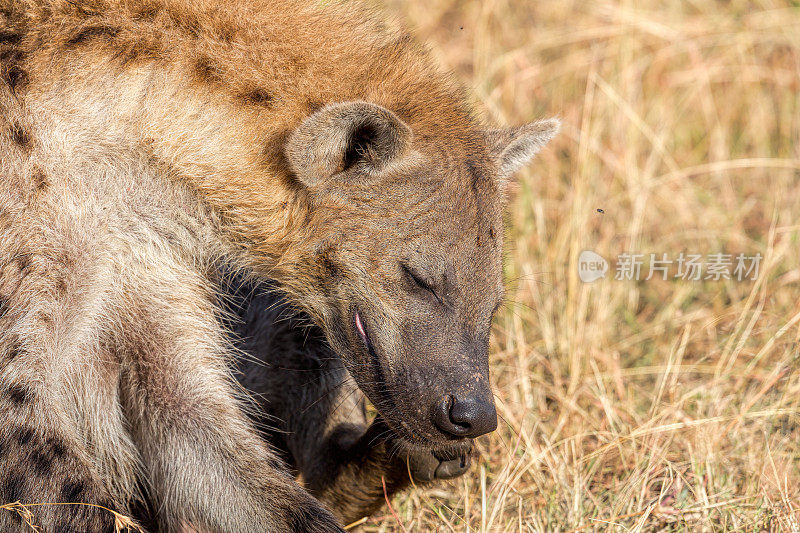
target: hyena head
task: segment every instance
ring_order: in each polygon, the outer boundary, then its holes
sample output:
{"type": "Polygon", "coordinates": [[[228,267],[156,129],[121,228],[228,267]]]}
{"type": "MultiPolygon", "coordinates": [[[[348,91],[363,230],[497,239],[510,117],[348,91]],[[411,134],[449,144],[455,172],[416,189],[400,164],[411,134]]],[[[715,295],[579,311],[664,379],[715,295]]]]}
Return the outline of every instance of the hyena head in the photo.
{"type": "Polygon", "coordinates": [[[435,449],[453,448],[456,442],[494,431],[498,422],[488,376],[488,347],[491,318],[503,299],[502,267],[503,210],[506,182],[510,175],[529,160],[555,133],[559,123],[552,119],[509,130],[480,131],[477,127],[435,134],[415,130],[388,109],[370,103],[352,102],[329,105],[307,118],[289,137],[285,154],[295,176],[309,194],[313,236],[299,267],[308,274],[303,303],[322,325],[328,339],[360,387],[385,418],[392,430],[408,444],[435,449]]]}

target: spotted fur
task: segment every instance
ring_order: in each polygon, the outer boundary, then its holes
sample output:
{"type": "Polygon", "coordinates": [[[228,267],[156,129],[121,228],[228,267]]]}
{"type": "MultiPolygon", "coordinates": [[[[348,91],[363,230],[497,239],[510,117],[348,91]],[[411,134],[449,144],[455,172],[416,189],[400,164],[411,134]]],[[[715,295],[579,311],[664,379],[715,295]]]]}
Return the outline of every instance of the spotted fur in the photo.
{"type": "MultiPolygon", "coordinates": [[[[37,506],[33,515],[45,531],[108,531],[114,521],[104,507],[124,513],[151,507],[162,531],[179,531],[186,523],[212,531],[341,531],[332,514],[293,480],[276,451],[260,437],[246,416],[227,365],[232,352],[219,301],[218,274],[223,267],[247,278],[269,278],[311,319],[368,395],[382,395],[406,374],[421,384],[426,359],[391,364],[389,353],[405,354],[424,339],[409,330],[459,332],[476,356],[463,364],[488,387],[483,351],[491,312],[477,297],[500,298],[501,217],[506,176],[530,157],[555,130],[552,122],[516,132],[488,132],[471,116],[460,91],[409,36],[388,29],[366,8],[337,2],[253,0],[232,3],[215,0],[0,0],[0,421],[0,501],[96,504],[37,506]],[[397,259],[418,259],[437,258],[428,270],[448,283],[451,323],[442,329],[413,307],[409,290],[399,294],[397,259]],[[383,359],[367,364],[351,323],[354,308],[363,309],[383,359]]],[[[426,423],[408,402],[414,390],[393,399],[396,409],[377,401],[392,431],[402,432],[404,421],[428,435],[426,423]]],[[[14,513],[0,513],[0,531],[25,530],[14,513]]],[[[451,384],[455,378],[433,367],[430,378],[451,384]]],[[[439,357],[459,348],[438,338],[439,357]]]]}

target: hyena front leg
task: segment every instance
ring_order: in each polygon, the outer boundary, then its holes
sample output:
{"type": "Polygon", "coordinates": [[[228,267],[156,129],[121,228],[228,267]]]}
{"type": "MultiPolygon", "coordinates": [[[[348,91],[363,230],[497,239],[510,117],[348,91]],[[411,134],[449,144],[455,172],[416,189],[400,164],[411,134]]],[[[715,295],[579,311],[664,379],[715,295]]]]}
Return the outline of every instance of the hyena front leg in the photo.
{"type": "Polygon", "coordinates": [[[82,452],[79,444],[57,423],[59,406],[48,401],[46,392],[39,385],[5,380],[0,393],[0,419],[2,423],[0,434],[0,505],[20,503],[31,513],[29,521],[25,519],[23,507],[9,507],[0,511],[0,532],[32,532],[29,524],[40,527],[41,531],[61,533],[109,533],[114,531],[114,517],[109,509],[124,512],[123,502],[115,501],[89,461],[82,452]]]}
{"type": "MultiPolygon", "coordinates": [[[[90,295],[74,289],[74,280],[59,273],[56,260],[23,250],[6,259],[0,255],[0,506],[0,532],[30,532],[33,525],[48,533],[105,533],[114,531],[114,517],[110,510],[127,514],[129,501],[134,499],[132,446],[125,439],[121,413],[116,403],[116,378],[118,371],[113,355],[103,352],[101,346],[89,339],[97,337],[84,320],[100,299],[93,290],[90,295]],[[114,459],[104,453],[113,449],[114,459]],[[108,477],[114,471],[114,480],[108,477]]],[[[90,267],[81,270],[85,283],[90,286],[94,278],[90,267]]]]}
{"type": "Polygon", "coordinates": [[[234,384],[226,364],[226,347],[212,307],[201,282],[189,276],[172,275],[172,284],[160,286],[156,280],[133,290],[139,300],[123,320],[128,326],[120,343],[130,362],[123,377],[122,400],[129,414],[132,436],[141,454],[152,502],[158,511],[158,521],[169,531],[180,531],[186,523],[203,532],[325,532],[342,531],[331,514],[293,480],[283,464],[257,434],[250,420],[246,418],[234,393],[234,384]]]}
{"type": "Polygon", "coordinates": [[[263,428],[266,438],[285,451],[288,460],[300,473],[308,489],[346,524],[373,513],[384,504],[385,498],[408,486],[413,478],[416,483],[450,478],[463,474],[469,466],[469,456],[466,452],[439,459],[427,450],[411,450],[396,442],[379,416],[369,424],[365,408],[365,398],[318,331],[300,323],[291,313],[277,294],[259,295],[251,287],[243,286],[238,289],[234,311],[241,319],[234,329],[243,353],[237,360],[238,378],[246,388],[256,393],[258,408],[254,414],[263,428]]]}

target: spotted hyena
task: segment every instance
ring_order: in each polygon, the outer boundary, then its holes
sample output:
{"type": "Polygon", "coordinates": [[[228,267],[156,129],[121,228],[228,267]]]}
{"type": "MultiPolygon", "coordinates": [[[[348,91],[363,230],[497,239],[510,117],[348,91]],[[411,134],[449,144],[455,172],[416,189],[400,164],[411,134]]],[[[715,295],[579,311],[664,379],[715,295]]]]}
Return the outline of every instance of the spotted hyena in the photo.
{"type": "MultiPolygon", "coordinates": [[[[496,428],[496,417],[487,376],[487,344],[492,313],[501,300],[502,209],[509,176],[528,161],[556,131],[554,120],[507,130],[489,130],[472,116],[459,89],[407,35],[387,29],[367,9],[340,2],[269,0],[0,0],[0,469],[0,502],[33,504],[34,521],[46,532],[111,531],[115,525],[108,509],[140,517],[150,508],[161,531],[177,531],[186,523],[206,531],[342,531],[334,515],[295,480],[280,450],[288,449],[310,490],[344,518],[374,508],[380,477],[394,489],[405,483],[389,453],[422,478],[459,474],[471,438],[496,428]],[[350,376],[382,415],[368,430],[360,419],[324,422],[338,433],[306,424],[274,402],[301,402],[321,386],[288,373],[260,379],[273,402],[262,408],[296,424],[284,444],[265,441],[242,409],[244,394],[232,378],[228,283],[232,275],[253,282],[267,278],[283,293],[287,306],[309,319],[325,340],[301,350],[294,341],[265,350],[261,336],[252,350],[304,366],[315,359],[333,359],[333,373],[350,376]],[[376,459],[364,468],[347,457],[376,459]],[[308,456],[325,450],[327,461],[308,456]]],[[[0,510],[0,531],[22,531],[27,527],[17,514],[0,510]]]]}

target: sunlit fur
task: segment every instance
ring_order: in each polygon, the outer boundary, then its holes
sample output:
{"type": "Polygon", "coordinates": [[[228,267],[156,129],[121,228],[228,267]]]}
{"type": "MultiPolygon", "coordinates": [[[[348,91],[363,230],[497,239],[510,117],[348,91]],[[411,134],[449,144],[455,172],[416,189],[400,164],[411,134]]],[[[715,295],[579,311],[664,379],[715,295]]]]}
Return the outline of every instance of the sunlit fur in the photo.
{"type": "MultiPolygon", "coordinates": [[[[86,1],[4,1],[0,5],[0,365],[2,440],[0,499],[32,502],[77,500],[127,511],[145,499],[153,502],[165,529],[174,530],[187,521],[218,531],[335,531],[334,518],[284,473],[277,458],[242,415],[224,364],[229,350],[218,317],[214,279],[221,265],[249,276],[273,278],[296,306],[321,325],[334,348],[387,415],[390,425],[413,440],[417,431],[430,434],[425,413],[415,413],[411,399],[420,386],[451,384],[445,359],[453,357],[461,378],[487,381],[485,347],[492,308],[500,297],[502,172],[520,165],[519,149],[510,161],[466,109],[461,94],[408,36],[388,30],[365,9],[333,2],[86,1]],[[389,110],[412,132],[403,151],[369,172],[359,165],[317,185],[297,176],[285,144],[304,119],[340,101],[364,101],[389,110]],[[451,281],[450,320],[437,316],[401,285],[401,259],[451,281]],[[352,307],[360,309],[378,347],[385,380],[368,374],[352,326],[352,307]],[[431,328],[460,335],[457,346],[451,337],[429,334],[431,328]],[[411,353],[431,339],[438,341],[425,352],[411,353]],[[459,361],[467,344],[475,359],[459,361]],[[391,392],[395,408],[380,399],[391,392]],[[405,376],[410,392],[397,391],[405,376]]],[[[36,510],[42,526],[104,531],[109,516],[98,508],[53,506],[36,510]]],[[[529,159],[541,138],[521,143],[509,138],[529,159]]],[[[22,527],[3,513],[0,528],[22,527]]]]}

